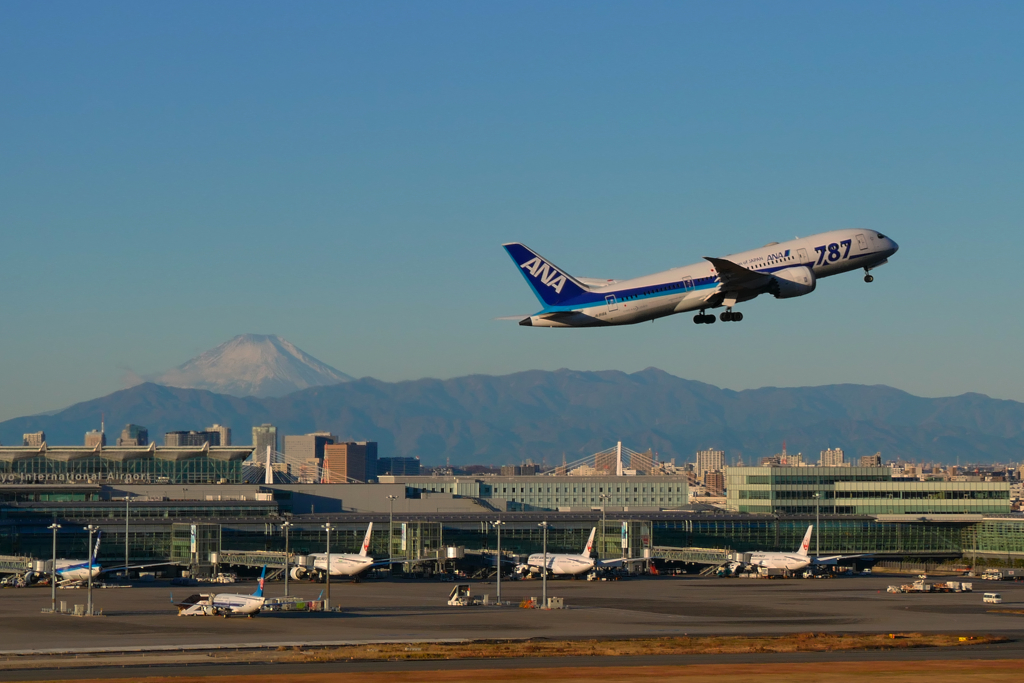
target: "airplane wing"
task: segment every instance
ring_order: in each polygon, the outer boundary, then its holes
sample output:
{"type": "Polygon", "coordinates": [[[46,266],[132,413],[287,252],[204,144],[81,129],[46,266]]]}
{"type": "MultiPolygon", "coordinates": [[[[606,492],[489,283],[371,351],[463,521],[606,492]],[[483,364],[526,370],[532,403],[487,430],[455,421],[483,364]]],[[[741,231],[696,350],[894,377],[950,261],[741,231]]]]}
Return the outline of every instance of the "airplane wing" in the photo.
{"type": "Polygon", "coordinates": [[[618,280],[610,279],[586,278],[575,278],[580,282],[594,289],[606,287],[619,282],[618,280]]]}
{"type": "Polygon", "coordinates": [[[619,558],[619,559],[600,561],[595,562],[595,567],[620,567],[625,564],[640,563],[646,562],[647,558],[619,558]]]}
{"type": "Polygon", "coordinates": [[[836,564],[838,561],[843,560],[861,558],[870,558],[875,556],[869,553],[864,554],[839,555],[831,556],[824,556],[814,557],[811,564],[836,564]]]}
{"type": "Polygon", "coordinates": [[[162,562],[160,563],[153,563],[112,567],[103,566],[99,574],[135,569],[142,569],[154,567],[167,566],[176,564],[172,562],[162,562]]]}
{"type": "Polygon", "coordinates": [[[703,257],[715,267],[723,287],[732,290],[736,290],[760,287],[765,285],[771,278],[771,276],[751,270],[725,259],[712,257],[703,257]]]}

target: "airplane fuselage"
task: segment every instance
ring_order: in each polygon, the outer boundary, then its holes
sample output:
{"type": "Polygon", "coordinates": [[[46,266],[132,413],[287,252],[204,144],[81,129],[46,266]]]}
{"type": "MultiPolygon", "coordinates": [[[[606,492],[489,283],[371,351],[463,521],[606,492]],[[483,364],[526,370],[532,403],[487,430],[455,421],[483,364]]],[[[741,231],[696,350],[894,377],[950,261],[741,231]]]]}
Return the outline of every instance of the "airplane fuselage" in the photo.
{"type": "MultiPolygon", "coordinates": [[[[371,557],[355,554],[336,554],[332,553],[330,557],[330,575],[335,576],[355,576],[367,570],[373,565],[374,561],[371,557]]],[[[327,569],[327,557],[326,553],[313,554],[314,562],[313,568],[318,571],[323,572],[327,569]]]]}
{"type": "Polygon", "coordinates": [[[251,616],[259,613],[265,603],[265,598],[260,596],[237,594],[201,594],[190,598],[186,602],[192,604],[179,606],[179,616],[251,616]]]}
{"type": "Polygon", "coordinates": [[[605,287],[584,279],[585,289],[573,287],[574,280],[538,256],[518,264],[538,297],[546,301],[544,310],[521,321],[520,325],[540,327],[587,327],[635,324],[679,313],[724,307],[730,311],[734,305],[766,293],[779,298],[791,298],[813,292],[818,279],[860,269],[868,270],[883,264],[899,248],[894,241],[872,230],[849,229],[828,232],[721,257],[745,270],[743,286],[730,284],[729,276],[707,261],[625,281],[610,281],[605,287]],[[576,293],[567,299],[562,294],[563,289],[576,293]],[[559,295],[556,305],[545,300],[559,295]]]}
{"type": "Polygon", "coordinates": [[[807,556],[794,553],[752,553],[749,563],[753,566],[777,569],[783,569],[789,571],[796,571],[804,568],[811,564],[812,559],[807,556]]]}

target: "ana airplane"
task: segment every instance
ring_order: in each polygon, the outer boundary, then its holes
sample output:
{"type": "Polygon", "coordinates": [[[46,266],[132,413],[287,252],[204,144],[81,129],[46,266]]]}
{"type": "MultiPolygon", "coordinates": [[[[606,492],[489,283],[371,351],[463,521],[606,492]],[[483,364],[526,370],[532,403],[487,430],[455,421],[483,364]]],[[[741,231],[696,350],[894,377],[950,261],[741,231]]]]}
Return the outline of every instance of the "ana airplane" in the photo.
{"type": "MultiPolygon", "coordinates": [[[[373,524],[371,521],[368,526],[359,554],[335,553],[330,553],[330,576],[357,576],[376,564],[386,564],[388,562],[376,563],[368,554],[373,524]]],[[[313,553],[308,556],[314,559],[313,572],[321,576],[327,571],[327,553],[313,553]]],[[[305,577],[308,570],[302,567],[296,567],[291,570],[292,578],[299,580],[305,577]]]]}
{"type": "Polygon", "coordinates": [[[552,575],[564,575],[577,576],[593,569],[596,561],[590,556],[597,527],[593,527],[582,554],[563,554],[547,553],[547,562],[545,566],[545,556],[542,552],[529,555],[526,565],[520,565],[519,569],[521,573],[539,573],[545,570],[552,575]]]}
{"type": "Polygon", "coordinates": [[[172,603],[179,608],[179,616],[246,616],[250,618],[258,614],[265,604],[264,589],[266,570],[264,566],[256,591],[252,595],[236,594],[194,594],[180,603],[172,603]]]}
{"type": "Polygon", "coordinates": [[[97,538],[95,545],[92,551],[91,558],[87,560],[61,559],[56,560],[55,567],[55,572],[60,583],[68,583],[87,582],[91,574],[94,579],[103,573],[103,568],[96,562],[101,540],[101,533],[97,538]]]}
{"type": "Polygon", "coordinates": [[[573,277],[519,242],[502,245],[540,300],[543,310],[520,321],[520,325],[539,327],[588,327],[633,324],[684,312],[699,311],[692,320],[700,325],[714,323],[717,317],[706,310],[725,307],[718,319],[724,322],[737,322],[743,320],[743,312],[733,310],[736,305],[767,293],[780,300],[802,296],[814,292],[818,279],[858,269],[864,269],[866,282],[874,281],[870,271],[884,264],[899,248],[893,240],[874,230],[840,230],[782,243],[771,243],[762,248],[731,255],[726,258],[705,257],[705,262],[628,280],[607,280],[573,277]]]}

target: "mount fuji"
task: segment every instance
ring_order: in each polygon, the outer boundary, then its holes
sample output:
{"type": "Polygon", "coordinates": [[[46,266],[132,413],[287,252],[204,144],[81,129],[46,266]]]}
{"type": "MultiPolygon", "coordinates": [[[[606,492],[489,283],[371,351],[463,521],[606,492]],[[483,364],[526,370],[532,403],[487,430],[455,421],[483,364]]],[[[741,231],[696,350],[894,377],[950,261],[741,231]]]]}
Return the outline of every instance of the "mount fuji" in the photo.
{"type": "Polygon", "coordinates": [[[352,377],[316,359],[281,337],[274,335],[243,334],[188,361],[179,367],[147,379],[158,384],[177,388],[198,389],[241,397],[251,396],[261,398],[282,396],[304,389],[353,381],[352,377]]]}

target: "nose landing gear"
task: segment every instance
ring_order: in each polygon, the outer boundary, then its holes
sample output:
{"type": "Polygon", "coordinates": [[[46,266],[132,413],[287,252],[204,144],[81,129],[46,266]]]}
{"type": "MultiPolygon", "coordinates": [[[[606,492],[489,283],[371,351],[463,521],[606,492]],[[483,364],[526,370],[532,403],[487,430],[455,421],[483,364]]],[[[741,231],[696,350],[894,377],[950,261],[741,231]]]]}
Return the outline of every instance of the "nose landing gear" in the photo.
{"type": "Polygon", "coordinates": [[[869,268],[865,268],[864,282],[869,283],[873,282],[874,278],[869,272],[869,268]]]}

